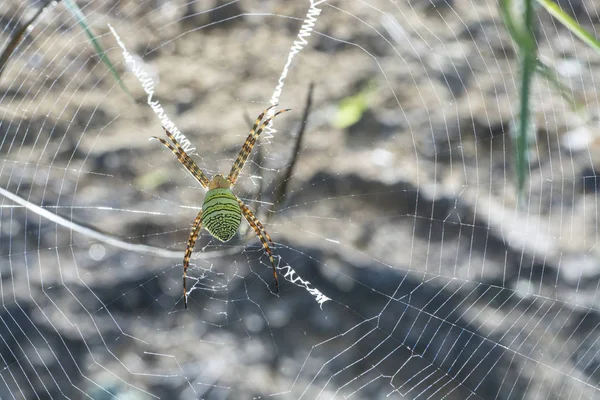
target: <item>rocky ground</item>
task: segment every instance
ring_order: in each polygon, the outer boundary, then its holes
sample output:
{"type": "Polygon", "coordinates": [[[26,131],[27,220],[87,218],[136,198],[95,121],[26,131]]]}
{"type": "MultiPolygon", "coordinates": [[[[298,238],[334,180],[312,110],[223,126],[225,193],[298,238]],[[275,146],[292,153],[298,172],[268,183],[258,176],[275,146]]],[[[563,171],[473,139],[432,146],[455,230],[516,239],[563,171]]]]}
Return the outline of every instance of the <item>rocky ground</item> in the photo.
{"type": "MultiPolygon", "coordinates": [[[[575,113],[543,78],[535,80],[533,97],[537,136],[530,149],[530,176],[524,202],[518,205],[510,128],[518,105],[516,56],[493,1],[327,1],[305,49],[294,57],[279,103],[294,110],[277,118],[275,132],[259,142],[257,155],[245,168],[235,189],[262,221],[275,242],[281,268],[288,265],[332,300],[320,307],[307,291],[281,278],[281,294],[275,295],[269,263],[257,240],[245,230],[225,246],[202,233],[188,283],[196,285],[186,312],[181,301],[181,260],[190,227],[205,193],[167,150],[148,137],[163,133],[133,73],[128,72],[108,22],[156,82],[155,97],[197,149],[194,159],[208,175],[228,171],[256,115],[267,107],[310,3],[275,1],[118,2],[100,1],[78,3],[131,92],[135,103],[120,89],[63,2],[47,8],[0,75],[0,187],[59,216],[131,244],[169,250],[159,254],[121,248],[83,235],[4,198],[0,212],[0,340],[0,398],[83,398],[199,398],[212,399],[281,398],[516,399],[599,398],[599,329],[598,162],[596,73],[600,58],[539,9],[538,37],[541,58],[558,70],[586,111],[575,113]],[[315,84],[313,103],[294,172],[288,180],[281,180],[291,160],[310,82],[315,84]],[[285,182],[287,195],[275,206],[275,194],[285,182]]],[[[41,4],[9,1],[0,4],[2,47],[41,4]]],[[[598,25],[598,6],[589,0],[564,5],[591,31],[598,25]]]]}

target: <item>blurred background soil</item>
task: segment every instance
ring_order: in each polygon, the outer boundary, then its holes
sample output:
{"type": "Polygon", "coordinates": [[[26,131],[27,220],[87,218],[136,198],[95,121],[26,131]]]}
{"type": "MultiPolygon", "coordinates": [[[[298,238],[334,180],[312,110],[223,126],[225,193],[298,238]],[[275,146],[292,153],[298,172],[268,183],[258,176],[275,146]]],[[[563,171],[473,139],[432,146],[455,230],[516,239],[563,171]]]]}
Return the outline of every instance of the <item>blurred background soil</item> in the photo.
{"type": "MultiPolygon", "coordinates": [[[[293,60],[278,104],[294,110],[277,118],[273,135],[263,135],[235,190],[263,221],[281,259],[331,299],[321,309],[309,293],[280,277],[281,295],[274,295],[270,266],[257,239],[243,226],[240,236],[224,246],[203,233],[197,245],[189,285],[196,284],[186,312],[181,301],[181,260],[191,225],[205,193],[169,152],[149,136],[164,134],[134,74],[129,72],[107,24],[114,26],[129,50],[155,79],[155,97],[197,150],[193,158],[208,175],[228,172],[256,116],[267,107],[309,6],[306,1],[99,1],[77,2],[136,100],[134,104],[119,87],[62,1],[47,9],[4,68],[0,82],[0,179],[2,187],[67,219],[130,242],[174,250],[171,258],[150,256],[102,244],[4,200],[0,212],[1,296],[0,323],[0,397],[79,398],[196,398],[215,399],[286,398],[509,399],[598,398],[600,342],[597,168],[599,161],[596,122],[572,111],[542,78],[535,79],[533,98],[537,137],[530,150],[530,175],[524,203],[517,204],[512,142],[508,134],[518,106],[516,56],[493,1],[327,1],[307,45],[293,60]],[[282,202],[273,206],[273,196],[291,159],[310,83],[315,84],[313,104],[295,169],[282,202]]],[[[539,55],[563,74],[566,83],[595,116],[599,57],[539,9],[539,55]]],[[[0,5],[3,44],[42,3],[5,0],[0,5]]],[[[598,5],[590,0],[560,2],[591,31],[598,25],[598,5]]]]}

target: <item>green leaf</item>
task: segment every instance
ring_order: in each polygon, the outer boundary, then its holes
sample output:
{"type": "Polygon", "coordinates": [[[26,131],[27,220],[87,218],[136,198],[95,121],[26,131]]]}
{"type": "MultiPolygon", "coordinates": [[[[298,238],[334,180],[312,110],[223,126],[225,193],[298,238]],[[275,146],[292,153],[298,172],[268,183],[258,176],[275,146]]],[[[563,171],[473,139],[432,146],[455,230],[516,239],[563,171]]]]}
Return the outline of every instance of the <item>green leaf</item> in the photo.
{"type": "Polygon", "coordinates": [[[359,121],[367,108],[367,105],[363,95],[360,94],[343,99],[340,103],[337,114],[334,121],[334,126],[343,129],[353,125],[359,121]]]}
{"type": "Polygon", "coordinates": [[[345,98],[341,100],[339,105],[338,110],[333,122],[333,125],[338,128],[343,129],[353,125],[359,121],[368,108],[368,99],[375,86],[375,82],[369,82],[357,94],[345,98]]]}
{"type": "Polygon", "coordinates": [[[547,11],[566,27],[574,34],[595,50],[600,52],[600,43],[592,34],[587,31],[570,16],[566,13],[554,2],[550,0],[537,0],[547,11]]]}
{"type": "Polygon", "coordinates": [[[162,171],[158,170],[152,170],[148,172],[137,177],[134,182],[136,186],[144,190],[153,190],[167,182],[168,182],[168,175],[162,171]]]}
{"type": "Polygon", "coordinates": [[[64,3],[69,11],[78,22],[83,29],[94,48],[98,56],[107,67],[121,88],[133,102],[133,97],[123,82],[118,73],[107,56],[104,50],[89,26],[85,16],[81,10],[73,0],[63,0],[64,3]]]}
{"type": "Polygon", "coordinates": [[[550,84],[561,96],[563,100],[567,102],[573,111],[578,112],[584,108],[584,104],[576,100],[574,95],[572,89],[563,83],[560,76],[554,69],[547,65],[542,61],[538,59],[536,65],[536,72],[546,79],[550,84]]]}

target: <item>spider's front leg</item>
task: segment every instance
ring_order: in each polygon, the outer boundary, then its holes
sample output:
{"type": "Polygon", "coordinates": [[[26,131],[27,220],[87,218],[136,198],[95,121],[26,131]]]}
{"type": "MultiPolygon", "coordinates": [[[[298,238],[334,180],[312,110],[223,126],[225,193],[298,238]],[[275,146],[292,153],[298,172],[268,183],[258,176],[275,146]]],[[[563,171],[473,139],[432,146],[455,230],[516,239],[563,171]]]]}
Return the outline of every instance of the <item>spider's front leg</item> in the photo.
{"type": "Polygon", "coordinates": [[[255,122],[232,167],[228,176],[228,179],[232,187],[235,183],[241,170],[244,166],[259,136],[267,125],[277,116],[291,110],[289,109],[280,110],[271,117],[266,119],[259,127],[259,124],[267,112],[276,105],[269,107],[259,115],[255,122]]]}
{"type": "Polygon", "coordinates": [[[202,224],[202,208],[198,214],[192,226],[183,260],[183,284],[184,306],[187,310],[187,285],[186,287],[187,270],[189,263],[195,244],[200,232],[202,224]]]}
{"type": "Polygon", "coordinates": [[[153,139],[159,140],[162,144],[170,150],[176,156],[178,160],[192,175],[199,182],[203,188],[207,189],[210,182],[206,176],[180,145],[175,138],[167,129],[163,127],[164,130],[169,139],[175,144],[176,148],[163,139],[155,136],[151,137],[153,139]]]}

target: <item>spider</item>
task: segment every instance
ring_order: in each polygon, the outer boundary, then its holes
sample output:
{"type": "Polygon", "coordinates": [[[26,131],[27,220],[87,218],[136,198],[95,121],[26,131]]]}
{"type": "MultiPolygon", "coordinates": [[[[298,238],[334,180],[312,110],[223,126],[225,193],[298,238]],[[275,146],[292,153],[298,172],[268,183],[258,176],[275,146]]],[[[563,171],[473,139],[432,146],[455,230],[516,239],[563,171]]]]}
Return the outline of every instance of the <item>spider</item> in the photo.
{"type": "Polygon", "coordinates": [[[276,105],[266,109],[258,116],[227,177],[221,174],[215,175],[210,181],[167,129],[163,127],[164,131],[175,147],[162,138],[152,136],[174,153],[181,164],[185,167],[207,192],[204,199],[203,205],[193,223],[187,244],[183,260],[183,284],[184,306],[187,310],[187,288],[186,283],[187,271],[195,243],[199,235],[202,225],[213,237],[222,242],[227,242],[234,236],[240,226],[242,215],[255,232],[269,257],[272,266],[276,289],[279,294],[279,282],[272,251],[269,243],[274,247],[273,242],[261,223],[239,197],[233,193],[232,189],[253,148],[259,136],[267,125],[278,115],[291,110],[287,109],[279,111],[259,125],[266,113],[276,105]]]}

